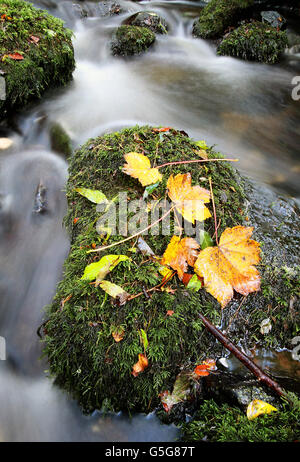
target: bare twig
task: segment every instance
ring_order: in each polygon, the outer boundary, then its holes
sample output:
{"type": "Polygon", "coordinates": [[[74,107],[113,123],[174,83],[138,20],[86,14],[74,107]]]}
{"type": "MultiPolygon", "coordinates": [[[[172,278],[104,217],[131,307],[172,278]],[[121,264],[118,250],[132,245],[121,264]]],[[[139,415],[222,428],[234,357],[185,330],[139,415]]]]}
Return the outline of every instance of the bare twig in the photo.
{"type": "Polygon", "coordinates": [[[266,385],[270,388],[280,396],[286,395],[284,391],[277,382],[270,377],[245,354],[234,344],[216,327],[204,316],[199,312],[199,317],[202,322],[212,335],[216,338],[236,357],[256,376],[258,380],[266,385]]]}

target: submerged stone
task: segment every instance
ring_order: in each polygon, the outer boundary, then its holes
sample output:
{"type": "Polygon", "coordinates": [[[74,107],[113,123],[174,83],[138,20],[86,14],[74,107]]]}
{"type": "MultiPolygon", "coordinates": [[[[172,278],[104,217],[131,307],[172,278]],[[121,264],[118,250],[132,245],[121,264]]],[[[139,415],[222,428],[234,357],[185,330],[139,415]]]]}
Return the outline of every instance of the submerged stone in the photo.
{"type": "MultiPolygon", "coordinates": [[[[45,352],[48,356],[50,371],[57,383],[72,394],[86,411],[100,409],[104,400],[114,410],[152,411],[160,404],[159,394],[167,390],[171,391],[177,376],[182,371],[192,372],[196,365],[207,357],[215,358],[224,356],[224,350],[204,328],[198,317],[199,311],[216,324],[228,329],[228,336],[238,344],[240,338],[247,347],[261,341],[271,345],[288,346],[300,327],[299,312],[299,270],[297,274],[296,242],[299,237],[299,211],[293,203],[274,203],[277,196],[267,196],[238,174],[228,162],[219,161],[190,164],[168,165],[161,169],[164,177],[153,192],[156,199],[165,197],[167,178],[172,174],[191,172],[193,183],[209,189],[209,176],[212,181],[218,220],[220,220],[219,236],[228,227],[237,225],[254,226],[254,238],[262,242],[263,257],[260,269],[263,282],[261,292],[249,295],[241,304],[242,297],[237,294],[223,311],[217,301],[203,289],[197,292],[188,289],[176,278],[166,285],[167,290],[150,290],[163,280],[155,259],[145,256],[133,239],[99,253],[86,253],[100,245],[113,244],[124,238],[124,231],[120,231],[123,222],[118,211],[116,216],[118,224],[116,235],[112,231],[112,224],[96,228],[99,212],[94,204],[76,192],[75,188],[83,187],[102,191],[108,198],[121,206],[119,192],[125,192],[131,200],[143,197],[144,189],[138,181],[123,173],[124,154],[132,152],[144,153],[150,159],[151,165],[160,165],[174,161],[199,159],[197,144],[185,134],[173,129],[162,131],[146,126],[127,129],[90,140],[74,153],[70,161],[67,194],[69,209],[65,221],[71,237],[71,251],[65,263],[64,278],[59,285],[52,305],[48,307],[45,325],[45,352]],[[107,295],[100,287],[81,279],[86,266],[109,254],[125,255],[131,258],[119,264],[107,278],[132,295],[140,295],[122,304],[107,295]],[[146,354],[149,364],[137,377],[132,375],[133,366],[137,363],[139,354],[146,354]],[[272,318],[274,326],[268,334],[260,334],[260,324],[267,316],[272,318]],[[223,200],[223,192],[227,191],[227,201],[223,200]],[[293,298],[293,311],[289,309],[293,298]],[[146,332],[147,342],[141,333],[146,332]]],[[[143,235],[143,240],[157,256],[162,256],[177,225],[172,218],[170,234],[150,233],[143,235]]],[[[210,217],[205,223],[205,231],[214,236],[214,220],[210,217]]],[[[207,153],[209,158],[222,158],[209,147],[207,153]]]]}
{"type": "Polygon", "coordinates": [[[281,29],[286,25],[286,19],[276,11],[263,11],[261,12],[262,22],[266,23],[276,28],[281,29]]]}
{"type": "Polygon", "coordinates": [[[271,64],[276,63],[280,61],[281,56],[288,44],[287,36],[285,32],[276,29],[267,24],[258,22],[254,22],[249,24],[245,24],[239,27],[225,37],[218,47],[217,53],[220,55],[225,55],[235,57],[246,60],[255,61],[271,64]]]}
{"type": "Polygon", "coordinates": [[[113,55],[128,56],[136,55],[145,52],[155,41],[155,35],[152,31],[145,27],[141,27],[128,25],[122,25],[117,29],[111,42],[111,50],[113,55]]]}
{"type": "Polygon", "coordinates": [[[64,27],[62,21],[52,16],[43,10],[37,9],[30,4],[20,0],[1,0],[0,5],[0,57],[1,61],[0,65],[1,81],[5,80],[5,92],[0,91],[0,120],[14,109],[22,107],[34,98],[40,98],[47,89],[66,84],[71,80],[73,71],[75,67],[72,39],[72,32],[64,27]]]}
{"type": "Polygon", "coordinates": [[[165,20],[155,13],[146,11],[137,13],[125,20],[124,24],[136,26],[149,28],[152,32],[160,34],[166,34],[168,31],[168,26],[165,20]]]}
{"type": "Polygon", "coordinates": [[[253,5],[253,0],[211,0],[203,9],[201,12],[200,17],[195,20],[193,26],[193,35],[197,37],[207,39],[212,38],[217,38],[221,36],[229,26],[234,26],[244,12],[246,10],[253,5]]]}

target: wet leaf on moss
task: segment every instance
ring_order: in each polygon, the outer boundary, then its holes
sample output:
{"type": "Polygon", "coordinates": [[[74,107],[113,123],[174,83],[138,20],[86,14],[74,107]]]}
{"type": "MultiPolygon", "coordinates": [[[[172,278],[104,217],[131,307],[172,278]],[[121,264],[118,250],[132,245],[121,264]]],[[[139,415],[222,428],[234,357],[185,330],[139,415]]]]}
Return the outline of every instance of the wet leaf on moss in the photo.
{"type": "Polygon", "coordinates": [[[132,152],[124,155],[126,162],[123,167],[123,172],[132,177],[138,179],[143,186],[147,186],[162,181],[162,176],[157,168],[151,168],[151,166],[149,158],[142,154],[136,152],[132,152]]]}
{"type": "Polygon", "coordinates": [[[257,399],[251,401],[248,406],[247,409],[247,419],[252,420],[263,414],[268,414],[275,411],[278,411],[278,409],[271,405],[261,400],[257,399]]]}
{"type": "Polygon", "coordinates": [[[192,180],[190,172],[185,174],[178,174],[174,177],[173,175],[170,176],[167,183],[168,193],[169,197],[174,203],[176,209],[184,218],[186,220],[194,224],[196,220],[198,221],[202,221],[210,217],[211,213],[204,204],[210,202],[210,192],[198,185],[192,186],[191,183],[192,180]]]}
{"type": "Polygon", "coordinates": [[[77,187],[79,188],[75,188],[75,191],[86,198],[90,201],[97,204],[109,202],[108,201],[106,197],[105,194],[98,190],[94,190],[82,187],[77,187]]]}
{"type": "Polygon", "coordinates": [[[195,239],[188,237],[181,239],[177,236],[173,236],[162,258],[161,263],[162,264],[170,267],[177,272],[180,279],[182,279],[184,274],[188,269],[188,265],[193,267],[196,260],[198,256],[199,245],[195,239]]]}
{"type": "Polygon", "coordinates": [[[221,236],[219,245],[215,247],[209,247],[201,251],[194,266],[194,270],[199,276],[204,278],[204,283],[206,290],[218,300],[223,309],[233,296],[233,289],[245,296],[260,289],[260,276],[258,271],[253,265],[259,264],[260,258],[260,252],[259,243],[253,240],[249,239],[253,231],[252,227],[235,226],[235,227],[226,229],[221,236]]]}
{"type": "Polygon", "coordinates": [[[100,282],[99,286],[109,295],[117,301],[119,306],[121,306],[125,304],[130,296],[130,294],[126,292],[123,288],[109,281],[105,280],[104,280],[100,282]]]}
{"type": "Polygon", "coordinates": [[[135,378],[136,377],[148,367],[148,361],[147,357],[143,354],[139,354],[138,357],[138,362],[134,364],[132,372],[132,374],[135,378]]]}
{"type": "Polygon", "coordinates": [[[82,275],[81,280],[92,281],[96,279],[98,284],[105,278],[107,274],[115,268],[119,263],[131,259],[124,255],[106,255],[97,262],[92,263],[86,266],[83,276],[82,275]]]}

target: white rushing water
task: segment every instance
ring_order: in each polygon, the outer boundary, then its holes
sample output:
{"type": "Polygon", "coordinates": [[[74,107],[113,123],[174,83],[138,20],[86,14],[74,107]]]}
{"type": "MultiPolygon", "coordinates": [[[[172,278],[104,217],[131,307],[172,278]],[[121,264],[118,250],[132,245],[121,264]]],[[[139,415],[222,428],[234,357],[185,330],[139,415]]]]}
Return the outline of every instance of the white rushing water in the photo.
{"type": "Polygon", "coordinates": [[[55,388],[42,371],[48,367],[40,358],[40,343],[36,332],[43,319],[43,307],[50,302],[62,273],[62,266],[70,244],[61,223],[67,207],[63,191],[67,173],[67,163],[59,155],[50,152],[49,129],[52,122],[59,122],[70,136],[75,148],[90,137],[137,123],[170,126],[183,130],[196,139],[204,139],[225,154],[240,159],[239,168],[258,180],[271,184],[286,193],[299,194],[298,166],[300,106],[291,99],[291,81],[294,74],[300,73],[299,56],[288,56],[283,64],[273,67],[216,56],[213,45],[191,37],[192,18],[199,10],[199,4],[191,2],[121,2],[122,14],[102,17],[98,2],[74,2],[85,7],[92,17],[79,20],[72,1],[41,0],[36,2],[62,18],[74,29],[77,66],[73,81],[68,87],[50,92],[42,100],[17,116],[14,121],[14,128],[8,128],[5,133],[15,141],[13,151],[0,156],[0,256],[1,260],[0,277],[1,302],[0,311],[0,335],[7,340],[7,361],[0,361],[0,441],[172,441],[178,433],[174,426],[162,426],[154,416],[137,416],[130,420],[124,416],[101,416],[98,412],[89,417],[82,416],[76,405],[63,393],[55,388]],[[122,59],[110,56],[109,41],[114,28],[132,14],[143,9],[155,11],[162,15],[171,26],[168,36],[159,36],[152,50],[138,58],[122,59]],[[46,210],[42,213],[34,213],[36,192],[40,184],[46,189],[46,210]]]}

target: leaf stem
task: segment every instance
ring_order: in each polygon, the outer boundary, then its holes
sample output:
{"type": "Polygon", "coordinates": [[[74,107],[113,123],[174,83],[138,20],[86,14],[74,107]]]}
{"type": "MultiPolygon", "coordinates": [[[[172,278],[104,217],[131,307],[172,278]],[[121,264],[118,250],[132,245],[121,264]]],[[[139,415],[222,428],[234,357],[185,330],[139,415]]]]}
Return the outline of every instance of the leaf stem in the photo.
{"type": "Polygon", "coordinates": [[[216,210],[215,206],[214,197],[212,186],[212,181],[210,176],[209,178],[209,182],[211,195],[213,208],[214,219],[215,229],[215,235],[217,247],[219,245],[218,242],[218,228],[217,223],[216,210]]]}
{"type": "Polygon", "coordinates": [[[137,233],[124,239],[106,246],[99,247],[95,249],[87,251],[87,253],[99,252],[113,247],[128,241],[142,234],[154,226],[161,221],[167,216],[168,216],[175,207],[175,205],[173,205],[163,216],[148,226],[137,233]]]}

